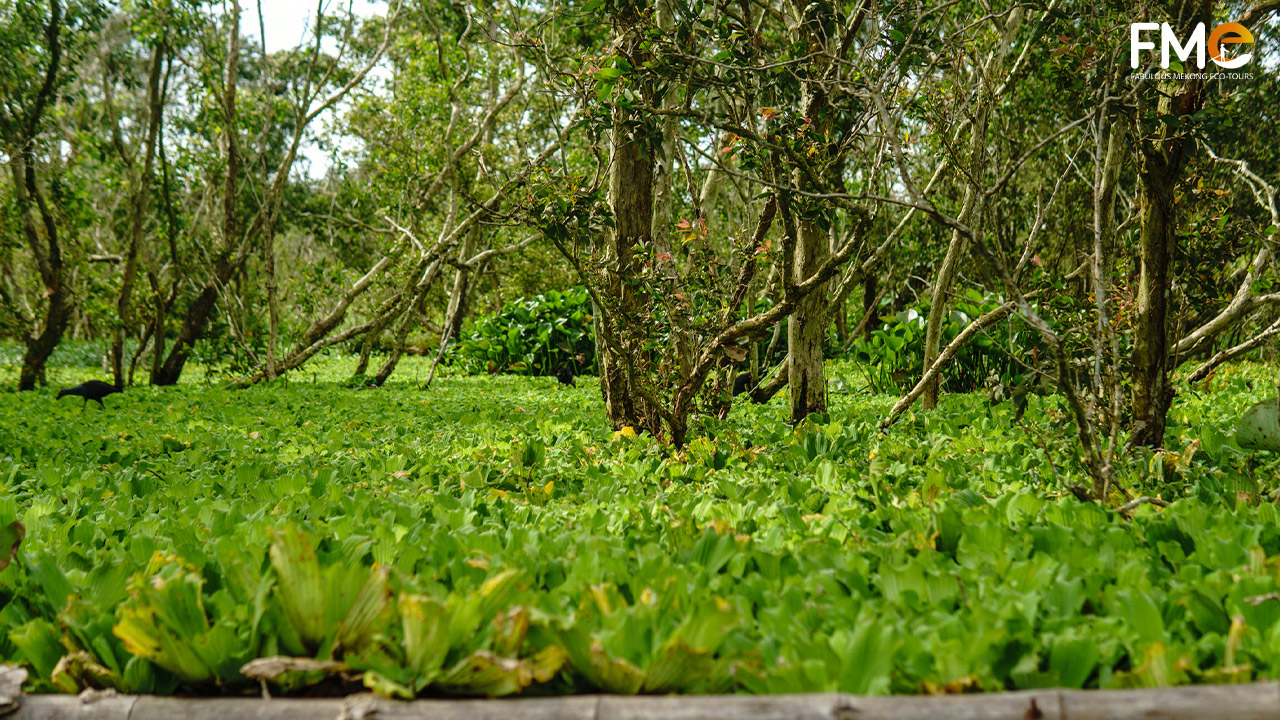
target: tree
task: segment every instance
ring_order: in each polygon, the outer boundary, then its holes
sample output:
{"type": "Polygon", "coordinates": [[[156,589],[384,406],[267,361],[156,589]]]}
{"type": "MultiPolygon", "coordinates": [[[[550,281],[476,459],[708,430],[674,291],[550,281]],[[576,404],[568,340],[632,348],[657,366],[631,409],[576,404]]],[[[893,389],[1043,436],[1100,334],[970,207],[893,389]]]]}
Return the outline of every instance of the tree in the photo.
{"type": "MultiPolygon", "coordinates": [[[[190,304],[168,356],[150,378],[154,385],[176,384],[195,343],[204,333],[220,294],[249,257],[255,243],[275,236],[283,196],[298,152],[308,127],[318,116],[333,107],[362,82],[386,48],[394,22],[395,5],[385,21],[383,37],[377,49],[350,71],[344,71],[338,58],[327,57],[320,51],[328,23],[322,13],[317,17],[311,47],[296,51],[303,61],[293,85],[294,101],[290,110],[285,149],[269,174],[264,173],[262,187],[247,199],[241,192],[242,139],[238,103],[238,89],[241,63],[240,8],[238,0],[233,0],[227,20],[224,66],[217,95],[217,108],[222,128],[223,180],[220,239],[212,270],[196,298],[190,304]]],[[[344,47],[351,44],[355,20],[348,17],[343,26],[344,47]]],[[[272,337],[277,335],[278,312],[273,312],[272,337]]],[[[268,362],[268,377],[275,376],[274,357],[268,362]]],[[[270,242],[265,244],[268,258],[273,258],[270,242]]],[[[264,135],[265,126],[260,126],[259,135],[264,135]]],[[[275,281],[268,278],[269,289],[275,281]]]]}
{"type": "MultiPolygon", "coordinates": [[[[133,294],[139,266],[139,257],[147,227],[156,152],[164,108],[164,98],[168,74],[166,70],[170,52],[169,27],[174,20],[162,11],[156,18],[149,18],[156,28],[150,43],[150,58],[147,64],[145,112],[140,125],[146,129],[134,148],[127,148],[120,125],[120,118],[112,99],[114,78],[103,76],[105,108],[116,150],[126,169],[129,197],[127,244],[124,256],[120,289],[116,306],[117,316],[111,343],[110,354],[114,384],[124,387],[130,380],[131,373],[127,374],[124,348],[126,335],[133,328],[133,294]],[[136,158],[140,152],[142,156],[141,165],[136,158]]],[[[104,63],[104,75],[114,69],[112,62],[104,63]]]]}
{"type": "MultiPolygon", "coordinates": [[[[22,306],[12,291],[3,290],[0,298],[9,309],[24,338],[25,350],[19,378],[19,390],[31,390],[44,381],[46,361],[60,342],[72,312],[73,300],[67,272],[68,258],[58,211],[42,181],[47,155],[55,152],[42,136],[50,113],[81,55],[77,47],[68,48],[66,38],[89,30],[99,17],[99,8],[89,4],[74,7],[72,13],[65,12],[60,0],[48,0],[47,15],[39,4],[17,2],[0,11],[0,44],[21,55],[9,58],[0,74],[0,137],[8,162],[18,223],[42,288],[39,297],[44,311],[37,313],[22,306]]],[[[5,286],[12,288],[18,284],[10,277],[5,286]]]]}

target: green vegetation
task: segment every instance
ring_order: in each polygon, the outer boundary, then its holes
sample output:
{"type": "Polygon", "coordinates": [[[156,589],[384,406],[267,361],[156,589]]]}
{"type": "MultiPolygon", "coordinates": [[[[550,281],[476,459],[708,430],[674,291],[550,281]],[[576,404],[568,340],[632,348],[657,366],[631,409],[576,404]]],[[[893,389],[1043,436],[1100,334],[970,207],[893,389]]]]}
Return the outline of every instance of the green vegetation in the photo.
{"type": "Polygon", "coordinates": [[[530,298],[521,298],[505,304],[500,313],[478,321],[469,338],[459,343],[457,350],[468,371],[492,373],[505,372],[549,376],[561,367],[568,367],[576,373],[595,371],[595,347],[591,331],[591,311],[588,293],[582,287],[562,291],[552,291],[530,298]]]}
{"type": "MultiPolygon", "coordinates": [[[[938,411],[911,415],[883,437],[876,430],[893,397],[833,392],[831,416],[792,428],[783,423],[786,404],[737,406],[725,423],[710,423],[682,450],[604,424],[597,387],[562,388],[551,378],[444,376],[426,394],[398,380],[377,391],[342,388],[349,366],[328,359],[313,382],[264,385],[237,392],[194,385],[132,388],[107,400],[108,410],[54,401],[52,389],[9,396],[0,409],[0,526],[26,528],[14,561],[0,572],[0,661],[29,663],[43,691],[111,686],[127,692],[253,692],[243,663],[272,654],[333,660],[329,671],[287,668],[268,673],[278,691],[320,683],[360,682],[390,695],[709,691],[781,692],[831,690],[871,693],[1042,687],[1108,687],[1243,681],[1280,674],[1280,519],[1275,508],[1275,459],[1243,455],[1231,439],[1236,417],[1270,391],[1269,368],[1234,365],[1181,397],[1171,414],[1171,448],[1121,469],[1131,489],[1171,501],[1120,511],[1078,500],[1063,488],[1087,476],[1068,445],[1070,423],[1056,398],[1031,397],[1022,425],[1013,425],[1011,403],[992,406],[980,395],[950,395],[938,411]]],[[[835,362],[831,375],[856,379],[855,368],[835,362]]]]}
{"type": "Polygon", "coordinates": [[[898,693],[1181,684],[1280,678],[1280,399],[1275,397],[1280,313],[1280,145],[1275,144],[1280,67],[1265,42],[1280,31],[1280,3],[1273,0],[758,2],[423,0],[347,4],[187,0],[0,0],[0,229],[0,662],[26,663],[38,691],[331,694],[367,687],[387,696],[817,691],[898,693]]]}

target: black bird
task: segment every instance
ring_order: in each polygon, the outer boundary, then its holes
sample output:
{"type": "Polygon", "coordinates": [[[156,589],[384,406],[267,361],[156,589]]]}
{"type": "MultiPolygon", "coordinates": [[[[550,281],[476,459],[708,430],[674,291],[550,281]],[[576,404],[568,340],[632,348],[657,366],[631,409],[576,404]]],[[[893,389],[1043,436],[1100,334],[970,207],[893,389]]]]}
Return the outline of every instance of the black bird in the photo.
{"type": "Polygon", "coordinates": [[[57,395],[57,399],[67,396],[78,396],[84,398],[84,403],[82,407],[87,406],[87,402],[91,400],[98,402],[100,406],[105,407],[101,399],[110,394],[121,392],[121,387],[98,380],[91,380],[77,386],[61,390],[57,395]]]}
{"type": "Polygon", "coordinates": [[[561,385],[571,386],[576,387],[576,380],[572,368],[566,365],[567,366],[562,366],[555,372],[555,376],[561,385]]]}

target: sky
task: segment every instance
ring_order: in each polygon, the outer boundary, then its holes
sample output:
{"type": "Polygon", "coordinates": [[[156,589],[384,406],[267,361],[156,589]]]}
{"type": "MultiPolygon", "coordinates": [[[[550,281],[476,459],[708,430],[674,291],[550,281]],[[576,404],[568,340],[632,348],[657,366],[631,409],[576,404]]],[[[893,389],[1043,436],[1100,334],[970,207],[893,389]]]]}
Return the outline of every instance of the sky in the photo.
{"type": "MultiPolygon", "coordinates": [[[[310,29],[316,13],[318,2],[306,0],[242,0],[242,29],[247,36],[257,39],[259,35],[258,3],[261,2],[263,25],[265,29],[267,51],[272,52],[296,46],[305,40],[310,41],[310,29]]],[[[330,14],[350,1],[354,12],[360,16],[365,17],[386,13],[387,2],[372,2],[368,0],[324,0],[325,11],[330,14]]]]}
{"type": "MultiPolygon", "coordinates": [[[[242,13],[241,26],[244,35],[256,41],[260,40],[258,9],[261,2],[262,26],[265,31],[265,47],[269,53],[293,47],[312,40],[311,32],[318,5],[318,0],[241,0],[242,13]]],[[[309,178],[318,179],[324,177],[330,165],[329,156],[311,143],[306,143],[300,150],[300,157],[294,172],[304,172],[309,178]]],[[[323,0],[324,12],[331,13],[350,2],[353,12],[362,17],[385,14],[388,3],[368,0],[323,0]]],[[[317,134],[325,132],[332,119],[331,113],[325,113],[312,122],[311,132],[317,134]]],[[[336,49],[336,41],[326,41],[326,49],[336,49]]]]}

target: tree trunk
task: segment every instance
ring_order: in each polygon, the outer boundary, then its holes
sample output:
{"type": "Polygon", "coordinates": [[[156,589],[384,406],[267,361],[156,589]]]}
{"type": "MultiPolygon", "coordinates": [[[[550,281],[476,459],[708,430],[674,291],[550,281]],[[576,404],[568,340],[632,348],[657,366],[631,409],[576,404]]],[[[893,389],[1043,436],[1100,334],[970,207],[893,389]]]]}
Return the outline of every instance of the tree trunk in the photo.
{"type": "MultiPolygon", "coordinates": [[[[790,421],[797,424],[811,414],[827,412],[827,401],[824,368],[824,344],[829,322],[827,288],[825,283],[798,302],[788,324],[787,333],[789,357],[787,368],[790,400],[790,421]]],[[[791,277],[784,278],[784,283],[797,286],[814,274],[831,253],[829,233],[814,218],[799,219],[790,269],[791,277]]],[[[800,38],[815,53],[830,52],[831,39],[826,32],[835,22],[830,7],[796,1],[793,5],[803,22],[797,28],[800,38]]],[[[822,80],[828,67],[826,61],[815,61],[817,77],[805,82],[801,104],[803,115],[812,122],[815,133],[820,137],[828,137],[833,123],[822,80]]],[[[795,172],[796,186],[801,190],[823,192],[801,169],[795,172]]]]}
{"type": "MultiPolygon", "coordinates": [[[[827,401],[824,370],[824,346],[828,321],[826,288],[818,288],[798,303],[787,327],[789,356],[787,368],[790,399],[790,421],[797,424],[811,414],[827,412],[827,401]]],[[[829,255],[828,233],[815,223],[801,222],[796,247],[793,282],[798,284],[813,275],[829,255]]]]}
{"type": "MultiPolygon", "coordinates": [[[[1187,163],[1187,151],[1194,141],[1180,123],[1160,123],[1157,130],[1140,127],[1146,114],[1141,107],[1136,115],[1139,125],[1136,132],[1139,166],[1138,202],[1141,225],[1139,236],[1139,276],[1132,364],[1132,445],[1156,448],[1163,446],[1167,415],[1174,393],[1170,379],[1169,306],[1172,284],[1172,271],[1179,228],[1174,200],[1175,190],[1187,163]]],[[[1203,107],[1204,96],[1202,80],[1169,81],[1151,89],[1145,102],[1155,104],[1157,117],[1183,117],[1195,114],[1203,107]]],[[[1207,0],[1196,0],[1188,13],[1181,13],[1180,38],[1197,22],[1208,22],[1211,3],[1207,0]]]]}
{"type": "Polygon", "coordinates": [[[268,320],[269,324],[268,341],[266,350],[265,371],[268,380],[274,380],[277,375],[277,348],[279,333],[279,306],[275,251],[275,229],[274,214],[264,226],[264,279],[268,305],[268,320]]]}
{"type": "MultiPolygon", "coordinates": [[[[663,426],[660,416],[632,386],[626,362],[644,363],[639,348],[631,346],[624,334],[639,322],[646,300],[629,284],[636,271],[635,249],[637,245],[651,243],[654,205],[654,149],[650,147],[650,120],[615,107],[611,143],[612,165],[609,187],[609,200],[615,223],[614,231],[604,238],[605,279],[603,284],[606,297],[616,304],[611,308],[594,307],[597,355],[602,394],[609,423],[616,429],[628,426],[660,436],[663,426]],[[616,336],[621,348],[603,340],[608,333],[603,326],[605,313],[614,313],[608,320],[617,331],[616,336]]],[[[645,3],[627,2],[619,7],[620,38],[618,43],[619,51],[637,67],[643,58],[640,22],[645,3]]]]}
{"type": "MultiPolygon", "coordinates": [[[[961,256],[965,253],[967,243],[961,234],[954,231],[942,263],[935,276],[931,293],[931,300],[924,342],[922,368],[927,371],[934,364],[940,353],[942,325],[948,305],[948,298],[956,276],[961,256]]],[[[925,410],[936,409],[940,392],[940,381],[941,377],[940,373],[934,375],[924,387],[922,395],[922,405],[925,410]]],[[[970,200],[968,191],[965,200],[970,200]]],[[[961,218],[965,215],[962,211],[961,218]]]]}
{"type": "Polygon", "coordinates": [[[846,300],[840,299],[833,306],[832,311],[837,337],[837,341],[842,348],[847,341],[849,333],[846,300]]]}
{"type": "Polygon", "coordinates": [[[145,222],[150,196],[155,153],[161,115],[163,107],[160,83],[166,51],[165,43],[161,40],[154,46],[149,70],[147,92],[148,126],[143,149],[144,157],[141,172],[130,172],[133,183],[129,222],[129,243],[126,252],[120,291],[117,304],[117,320],[113,335],[111,352],[112,372],[116,386],[124,386],[127,380],[124,365],[124,339],[132,324],[132,293],[136,281],[139,250],[145,228],[145,222]]]}
{"type": "Polygon", "coordinates": [[[241,244],[238,216],[239,142],[237,123],[236,92],[238,77],[240,10],[239,0],[233,0],[227,44],[227,56],[223,80],[222,119],[224,130],[225,176],[222,202],[223,206],[222,248],[216,261],[213,276],[205,285],[189,309],[167,357],[157,373],[152,374],[151,381],[153,385],[167,386],[177,383],[195,342],[202,336],[214,309],[221,289],[239,267],[241,258],[232,256],[235,247],[241,244]]]}
{"type": "MultiPolygon", "coordinates": [[[[618,302],[614,326],[623,329],[630,326],[643,306],[642,300],[628,284],[634,270],[634,249],[637,244],[650,242],[652,235],[653,186],[653,158],[642,132],[634,128],[624,111],[617,110],[613,130],[613,166],[610,181],[609,201],[614,215],[615,230],[607,241],[606,256],[611,266],[605,283],[608,297],[618,302]]],[[[647,411],[646,402],[633,392],[626,368],[627,359],[604,342],[597,342],[598,359],[602,391],[607,417],[615,429],[627,426],[661,432],[658,418],[647,411]]],[[[595,308],[597,337],[603,337],[603,314],[611,309],[595,308]]]]}
{"type": "Polygon", "coordinates": [[[1173,191],[1181,168],[1172,168],[1159,153],[1149,153],[1144,149],[1141,161],[1139,194],[1141,227],[1139,238],[1140,269],[1133,353],[1132,400],[1133,445],[1161,448],[1163,444],[1167,413],[1174,394],[1169,378],[1168,327],[1168,306],[1170,290],[1170,272],[1176,245],[1177,222],[1173,205],[1173,191]]]}
{"type": "MultiPolygon", "coordinates": [[[[970,134],[967,163],[969,181],[966,185],[959,220],[967,224],[980,236],[984,209],[982,205],[982,190],[975,185],[987,169],[986,147],[990,113],[995,105],[1001,101],[1000,93],[1007,90],[1007,84],[995,89],[997,95],[984,91],[976,95],[974,117],[968,128],[970,134]]],[[[953,285],[961,262],[968,252],[968,239],[954,230],[947,252],[934,280],[923,355],[922,372],[927,372],[939,357],[942,326],[946,316],[953,285]]],[[[974,84],[983,85],[983,78],[990,78],[998,73],[1024,17],[1024,9],[1016,6],[1005,22],[1002,32],[1002,39],[974,73],[974,84]]],[[[938,372],[923,389],[922,404],[925,409],[936,409],[942,373],[938,372]]]]}
{"type": "MultiPolygon", "coordinates": [[[[953,285],[961,262],[968,252],[968,240],[959,232],[954,230],[947,252],[934,280],[924,343],[922,372],[927,372],[938,359],[941,347],[942,326],[945,320],[953,285]]],[[[973,228],[975,233],[981,232],[981,210],[977,189],[970,185],[965,190],[959,219],[973,228]]],[[[973,164],[971,172],[980,172],[987,126],[985,113],[988,106],[984,106],[981,117],[971,125],[972,136],[970,143],[973,164]]],[[[936,409],[940,392],[941,372],[937,372],[924,386],[922,396],[922,407],[927,410],[936,409]]]]}
{"type": "MultiPolygon", "coordinates": [[[[460,337],[465,318],[470,294],[472,275],[478,268],[461,266],[455,269],[454,280],[446,310],[445,319],[442,328],[442,341],[444,336],[455,339],[460,337]]],[[[479,228],[478,224],[464,235],[457,257],[460,263],[467,263],[475,253],[478,244],[479,228]]]]}
{"type": "Polygon", "coordinates": [[[47,305],[43,325],[38,335],[28,336],[18,386],[19,391],[32,390],[39,384],[45,384],[45,363],[61,341],[71,314],[70,298],[64,285],[64,268],[56,221],[38,186],[31,144],[29,140],[26,146],[14,154],[10,163],[15,183],[15,189],[24,234],[32,251],[44,287],[47,305]],[[42,242],[33,212],[38,213],[45,237],[42,242]]]}
{"type": "Polygon", "coordinates": [[[879,328],[879,323],[874,312],[879,301],[878,275],[873,272],[866,274],[863,283],[863,292],[862,305],[863,317],[869,319],[861,326],[862,338],[866,341],[870,341],[872,331],[879,328]]]}
{"type": "Polygon", "coordinates": [[[14,182],[14,195],[22,230],[43,285],[47,304],[43,324],[38,335],[32,330],[25,338],[26,348],[19,377],[19,391],[25,391],[45,382],[45,366],[49,357],[60,342],[71,315],[70,295],[64,285],[64,265],[55,217],[38,186],[34,147],[40,124],[55,94],[54,89],[61,66],[62,9],[59,0],[49,0],[49,20],[45,27],[45,37],[49,58],[42,85],[31,106],[23,109],[22,124],[15,136],[5,136],[9,146],[5,148],[14,182]],[[33,212],[39,215],[39,227],[33,212]]]}
{"type": "Polygon", "coordinates": [[[183,266],[177,247],[177,221],[171,189],[171,178],[164,147],[164,137],[163,116],[158,130],[157,149],[161,167],[162,195],[166,220],[165,232],[169,250],[169,266],[174,276],[166,296],[161,279],[163,268],[148,271],[148,280],[155,298],[152,358],[149,376],[152,380],[159,376],[163,366],[168,315],[179,289],[183,266]]]}
{"type": "Polygon", "coordinates": [[[374,386],[381,387],[395,370],[402,355],[408,335],[415,325],[416,316],[420,312],[419,306],[439,274],[442,261],[437,257],[427,270],[421,281],[415,286],[400,318],[400,324],[396,330],[388,357],[374,378],[374,386]]]}

